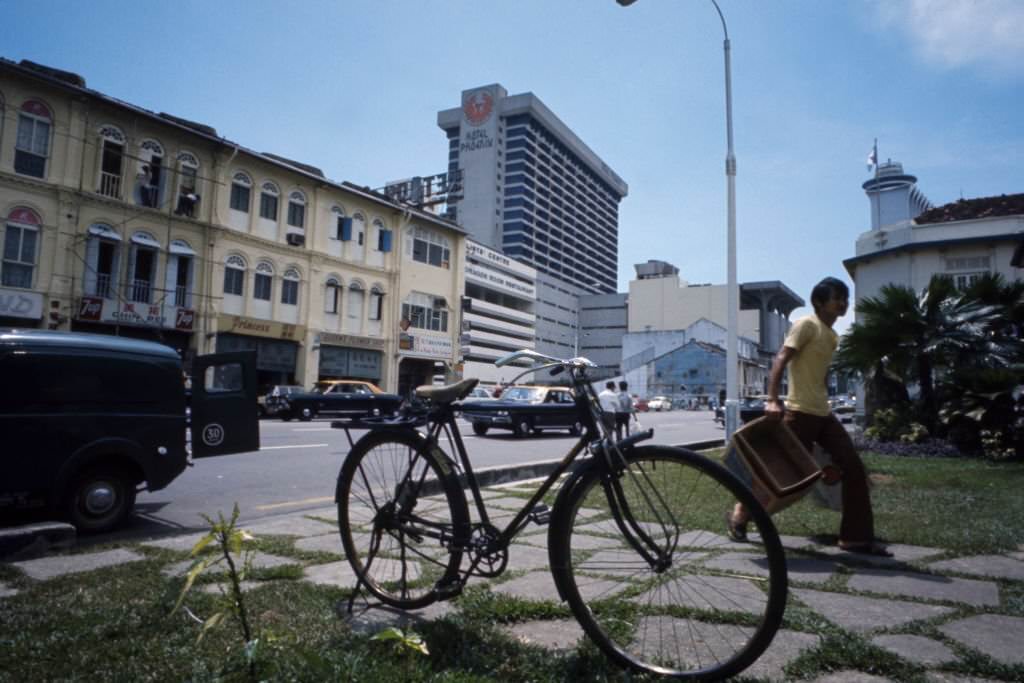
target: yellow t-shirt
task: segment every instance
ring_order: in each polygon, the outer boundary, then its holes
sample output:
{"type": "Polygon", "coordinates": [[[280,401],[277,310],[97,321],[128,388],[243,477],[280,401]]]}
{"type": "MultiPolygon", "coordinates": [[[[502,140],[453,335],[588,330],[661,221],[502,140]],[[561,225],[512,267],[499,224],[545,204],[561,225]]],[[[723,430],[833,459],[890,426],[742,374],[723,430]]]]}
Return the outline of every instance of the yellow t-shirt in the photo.
{"type": "Polygon", "coordinates": [[[838,334],[826,325],[814,314],[800,319],[792,326],[784,342],[784,346],[796,349],[796,353],[788,364],[789,378],[789,390],[785,404],[787,409],[817,416],[826,416],[831,414],[825,381],[827,372],[838,343],[838,334]]]}

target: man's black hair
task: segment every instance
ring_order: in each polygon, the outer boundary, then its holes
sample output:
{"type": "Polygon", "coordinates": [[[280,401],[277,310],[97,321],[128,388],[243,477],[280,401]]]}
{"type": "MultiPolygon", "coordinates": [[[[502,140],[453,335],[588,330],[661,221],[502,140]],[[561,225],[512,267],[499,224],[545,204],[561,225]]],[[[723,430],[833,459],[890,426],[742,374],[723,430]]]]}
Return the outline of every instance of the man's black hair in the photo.
{"type": "Polygon", "coordinates": [[[628,388],[628,383],[624,381],[620,381],[618,386],[620,391],[626,391],[628,388]]]}
{"type": "Polygon", "coordinates": [[[615,390],[615,385],[614,381],[607,381],[605,385],[607,389],[615,390]]]}
{"type": "Polygon", "coordinates": [[[831,277],[826,277],[817,284],[813,289],[811,295],[811,300],[812,306],[816,309],[820,306],[825,304],[836,295],[849,298],[849,290],[846,284],[837,278],[831,277]]]}

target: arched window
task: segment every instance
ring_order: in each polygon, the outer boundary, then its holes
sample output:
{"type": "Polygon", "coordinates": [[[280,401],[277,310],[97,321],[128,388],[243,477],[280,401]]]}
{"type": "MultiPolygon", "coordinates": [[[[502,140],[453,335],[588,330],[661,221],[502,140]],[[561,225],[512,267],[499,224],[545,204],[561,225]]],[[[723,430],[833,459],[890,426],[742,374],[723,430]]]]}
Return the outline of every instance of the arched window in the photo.
{"type": "Polygon", "coordinates": [[[49,154],[53,118],[49,108],[38,100],[28,100],[23,105],[19,113],[15,155],[15,172],[39,178],[46,177],[46,165],[49,154]]]}
{"type": "Polygon", "coordinates": [[[383,252],[390,252],[392,249],[392,231],[386,228],[384,222],[380,219],[375,219],[373,223],[376,235],[376,244],[374,245],[377,250],[383,252]]]}
{"type": "Polygon", "coordinates": [[[278,218],[278,202],[280,193],[277,187],[274,183],[268,181],[263,183],[261,188],[260,205],[260,217],[277,222],[278,218]]]}
{"type": "Polygon", "coordinates": [[[124,148],[126,141],[125,135],[118,127],[108,124],[100,127],[98,133],[100,144],[100,162],[98,184],[97,190],[100,194],[117,199],[121,198],[123,171],[124,148]]]}
{"type": "Polygon", "coordinates": [[[345,212],[342,207],[336,205],[331,208],[331,215],[334,221],[334,229],[330,237],[337,240],[342,240],[346,241],[351,240],[352,223],[351,219],[346,218],[345,212]]]}
{"type": "Polygon", "coordinates": [[[305,195],[299,191],[292,191],[289,196],[287,221],[288,225],[298,228],[304,228],[304,222],[306,203],[305,195]]]}
{"type": "Polygon", "coordinates": [[[200,165],[197,157],[189,151],[182,151],[177,155],[178,187],[177,202],[174,214],[193,218],[200,199],[198,192],[198,173],[200,165]]]}
{"type": "Polygon", "coordinates": [[[325,283],[325,307],[324,309],[326,313],[337,314],[340,312],[341,297],[343,286],[338,278],[332,276],[327,279],[325,283]]]}
{"type": "Polygon", "coordinates": [[[298,305],[300,275],[297,269],[293,268],[288,268],[284,274],[282,282],[282,290],[281,303],[287,305],[298,305]]]}
{"type": "Polygon", "coordinates": [[[365,240],[365,225],[366,221],[364,216],[358,212],[353,215],[353,232],[355,233],[354,238],[358,246],[363,247],[365,240]]]}
{"type": "Polygon", "coordinates": [[[371,289],[370,294],[368,319],[372,321],[378,321],[382,319],[383,301],[384,293],[383,288],[379,285],[375,284],[371,289]]]}
{"type": "Polygon", "coordinates": [[[242,296],[244,292],[244,279],[247,266],[246,261],[241,256],[235,255],[231,255],[226,259],[225,266],[224,294],[229,295],[242,296]]]}
{"type": "Polygon", "coordinates": [[[230,197],[230,209],[238,211],[248,213],[250,209],[252,181],[250,176],[243,172],[237,172],[233,174],[230,197]]]}
{"type": "Polygon", "coordinates": [[[84,275],[85,293],[107,299],[114,299],[118,285],[119,264],[122,247],[122,238],[114,228],[104,223],[94,223],[89,227],[86,245],[86,267],[84,275]]]}
{"type": "Polygon", "coordinates": [[[5,223],[2,262],[0,262],[0,284],[7,287],[32,288],[37,248],[42,222],[38,214],[33,210],[23,207],[17,207],[10,212],[5,223]]]}
{"type": "Polygon", "coordinates": [[[175,306],[180,307],[191,307],[191,292],[193,288],[193,271],[196,253],[186,241],[179,239],[170,241],[169,250],[169,257],[167,271],[167,290],[174,293],[172,299],[175,306]]]}
{"type": "Polygon", "coordinates": [[[152,303],[155,278],[158,258],[162,245],[148,232],[139,231],[132,234],[129,256],[128,279],[126,285],[126,297],[130,302],[152,303]]]}
{"type": "Polygon", "coordinates": [[[149,138],[140,142],[138,156],[139,160],[137,173],[138,201],[143,206],[154,208],[159,207],[165,177],[164,172],[163,161],[165,154],[162,145],[156,141],[149,138]]]}
{"type": "Polygon", "coordinates": [[[364,289],[362,283],[354,281],[349,284],[349,290],[348,299],[346,303],[347,309],[347,317],[352,325],[352,330],[361,329],[361,323],[363,316],[364,289]]]}
{"type": "Polygon", "coordinates": [[[262,261],[256,264],[254,279],[254,290],[253,295],[254,299],[266,301],[271,301],[272,297],[272,287],[274,270],[273,265],[266,261],[262,261]]]}

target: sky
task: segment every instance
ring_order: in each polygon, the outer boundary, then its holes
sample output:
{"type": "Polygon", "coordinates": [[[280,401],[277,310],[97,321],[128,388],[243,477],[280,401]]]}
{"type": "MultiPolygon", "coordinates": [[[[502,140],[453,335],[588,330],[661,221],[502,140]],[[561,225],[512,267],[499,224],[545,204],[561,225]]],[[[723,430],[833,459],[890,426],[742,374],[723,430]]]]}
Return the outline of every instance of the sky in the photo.
{"type": "MultiPolygon", "coordinates": [[[[377,188],[392,180],[446,171],[448,142],[436,123],[437,111],[460,106],[462,90],[497,82],[511,93],[533,92],[628,184],[630,192],[620,205],[619,287],[624,292],[638,262],[659,258],[674,264],[688,283],[726,282],[726,138],[722,25],[710,0],[640,0],[626,9],[609,0],[439,0],[298,0],[294,2],[193,0],[116,2],[112,1],[0,0],[0,57],[27,59],[81,74],[91,89],[157,112],[166,112],[214,126],[220,135],[251,149],[274,153],[322,168],[328,177],[377,188]]],[[[869,203],[860,185],[871,176],[865,163],[876,137],[880,160],[900,161],[935,206],[966,198],[1024,192],[1024,0],[719,0],[731,39],[739,281],[779,280],[806,300],[818,279],[834,274],[853,285],[841,262],[853,255],[856,238],[870,227],[869,203]]],[[[836,327],[842,332],[852,319],[852,310],[836,327]]]]}

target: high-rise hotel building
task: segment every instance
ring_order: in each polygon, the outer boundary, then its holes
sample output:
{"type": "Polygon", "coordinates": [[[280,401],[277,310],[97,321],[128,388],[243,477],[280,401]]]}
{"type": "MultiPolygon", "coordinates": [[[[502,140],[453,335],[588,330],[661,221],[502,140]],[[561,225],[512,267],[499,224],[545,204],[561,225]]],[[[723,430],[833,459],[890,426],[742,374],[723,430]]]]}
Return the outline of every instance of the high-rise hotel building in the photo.
{"type": "Polygon", "coordinates": [[[617,283],[618,237],[618,204],[628,193],[628,185],[531,92],[509,96],[501,85],[494,84],[463,91],[461,107],[439,111],[437,122],[449,138],[449,171],[462,170],[464,187],[463,198],[448,205],[453,217],[473,238],[537,270],[537,350],[558,355],[571,355],[579,350],[578,295],[615,292],[617,283]]]}

